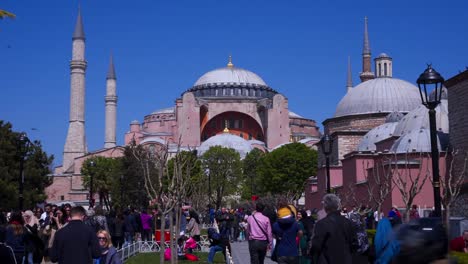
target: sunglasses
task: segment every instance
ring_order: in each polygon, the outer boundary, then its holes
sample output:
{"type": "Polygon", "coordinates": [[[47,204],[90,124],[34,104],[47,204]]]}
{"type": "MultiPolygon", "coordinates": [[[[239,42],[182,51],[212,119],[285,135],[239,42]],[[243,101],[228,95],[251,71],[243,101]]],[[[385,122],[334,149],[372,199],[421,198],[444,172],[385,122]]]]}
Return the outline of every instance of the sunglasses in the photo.
{"type": "Polygon", "coordinates": [[[105,237],[98,237],[98,240],[101,240],[106,241],[108,239],[105,237]]]}

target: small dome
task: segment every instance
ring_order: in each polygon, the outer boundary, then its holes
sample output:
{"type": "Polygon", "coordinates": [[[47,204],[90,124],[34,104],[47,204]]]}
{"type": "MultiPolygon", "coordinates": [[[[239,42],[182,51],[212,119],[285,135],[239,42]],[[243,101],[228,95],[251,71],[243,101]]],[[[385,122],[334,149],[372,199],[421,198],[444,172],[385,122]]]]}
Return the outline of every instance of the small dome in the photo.
{"type": "MultiPolygon", "coordinates": [[[[395,153],[427,152],[431,152],[430,130],[426,128],[422,129],[417,129],[410,132],[402,136],[397,140],[395,141],[390,150],[390,152],[395,153]]],[[[447,149],[449,141],[448,134],[440,132],[438,132],[437,138],[437,142],[439,151],[444,151],[447,149]]]]}
{"type": "Polygon", "coordinates": [[[135,125],[139,125],[140,124],[138,120],[134,120],[130,122],[132,123],[130,124],[135,125]]]}
{"type": "Polygon", "coordinates": [[[384,77],[363,82],[352,89],[345,95],[336,108],[335,117],[354,115],[362,114],[377,113],[408,112],[421,105],[421,100],[418,88],[410,83],[399,79],[384,77]]]}
{"type": "MultiPolygon", "coordinates": [[[[395,129],[394,134],[396,136],[402,136],[414,130],[429,129],[429,121],[428,110],[425,106],[421,105],[419,107],[410,112],[405,116],[400,121],[395,129]]],[[[441,102],[436,108],[436,122],[437,130],[445,133],[449,133],[448,105],[448,100],[441,100],[441,102]]]]}
{"type": "Polygon", "coordinates": [[[292,118],[302,118],[303,120],[304,117],[297,114],[295,112],[289,111],[289,117],[292,118]]]}
{"type": "Polygon", "coordinates": [[[386,116],[385,123],[389,123],[398,122],[405,116],[403,113],[399,112],[394,112],[390,113],[390,114],[386,116]]]}
{"type": "Polygon", "coordinates": [[[395,129],[398,123],[394,122],[389,122],[391,123],[385,123],[372,129],[362,138],[360,143],[358,147],[358,151],[375,151],[376,147],[375,143],[389,138],[394,135],[393,134],[395,129]]]}
{"type": "Polygon", "coordinates": [[[256,74],[250,71],[240,68],[232,66],[221,68],[210,71],[201,76],[195,83],[194,86],[206,85],[213,84],[224,84],[247,85],[252,85],[267,86],[267,84],[256,74]]]}
{"type": "Polygon", "coordinates": [[[227,133],[223,133],[209,138],[201,144],[198,150],[198,155],[203,155],[210,147],[214,146],[218,146],[235,149],[240,155],[242,160],[253,148],[250,142],[238,136],[231,134],[227,133]]]}
{"type": "Polygon", "coordinates": [[[154,114],[167,114],[174,113],[175,111],[175,107],[169,107],[167,108],[159,109],[151,113],[154,114]]]}
{"type": "Polygon", "coordinates": [[[378,57],[376,58],[390,58],[390,56],[389,56],[385,53],[380,53],[378,57]]]}

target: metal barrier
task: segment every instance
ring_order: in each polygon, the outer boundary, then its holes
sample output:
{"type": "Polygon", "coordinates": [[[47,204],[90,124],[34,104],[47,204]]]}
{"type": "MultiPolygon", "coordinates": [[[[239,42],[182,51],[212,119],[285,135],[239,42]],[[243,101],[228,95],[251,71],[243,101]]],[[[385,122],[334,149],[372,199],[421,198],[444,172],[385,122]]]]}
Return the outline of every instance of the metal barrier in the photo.
{"type": "MultiPolygon", "coordinates": [[[[117,250],[117,254],[122,261],[123,262],[129,258],[139,253],[161,252],[161,246],[159,242],[155,241],[137,241],[131,244],[128,244],[120,249],[117,250]]],[[[197,247],[193,250],[200,252],[209,252],[209,241],[201,241],[197,243],[197,247]]],[[[168,248],[170,243],[165,242],[164,248],[168,248]]]]}

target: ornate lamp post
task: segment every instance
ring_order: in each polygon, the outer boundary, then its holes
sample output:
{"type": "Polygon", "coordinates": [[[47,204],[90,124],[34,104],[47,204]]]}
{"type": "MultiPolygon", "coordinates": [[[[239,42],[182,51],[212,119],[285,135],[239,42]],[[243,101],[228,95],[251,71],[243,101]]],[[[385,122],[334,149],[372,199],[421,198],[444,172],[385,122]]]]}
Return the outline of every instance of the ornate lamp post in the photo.
{"type": "Polygon", "coordinates": [[[94,161],[90,161],[90,167],[92,168],[90,172],[90,183],[89,200],[89,206],[90,208],[94,207],[94,203],[93,190],[93,184],[94,172],[92,171],[96,166],[95,162],[94,161]]]}
{"type": "Polygon", "coordinates": [[[322,138],[320,142],[321,147],[322,151],[326,158],[326,177],[327,175],[326,184],[326,189],[327,193],[331,193],[330,173],[330,157],[329,157],[332,151],[333,143],[333,141],[328,134],[325,134],[322,138]]]}
{"type": "Polygon", "coordinates": [[[430,135],[431,143],[431,153],[433,177],[434,207],[435,208],[434,215],[436,217],[441,217],[441,203],[440,188],[439,165],[439,154],[437,142],[436,115],[435,107],[441,102],[442,92],[442,87],[444,82],[444,78],[439,73],[433,69],[431,65],[428,65],[427,69],[421,74],[417,80],[422,102],[422,104],[429,109],[430,135]]]}
{"type": "Polygon", "coordinates": [[[23,193],[24,191],[24,164],[25,158],[29,150],[31,143],[29,139],[26,134],[24,132],[19,135],[17,142],[17,148],[20,160],[19,177],[19,210],[23,211],[24,197],[23,193]]]}

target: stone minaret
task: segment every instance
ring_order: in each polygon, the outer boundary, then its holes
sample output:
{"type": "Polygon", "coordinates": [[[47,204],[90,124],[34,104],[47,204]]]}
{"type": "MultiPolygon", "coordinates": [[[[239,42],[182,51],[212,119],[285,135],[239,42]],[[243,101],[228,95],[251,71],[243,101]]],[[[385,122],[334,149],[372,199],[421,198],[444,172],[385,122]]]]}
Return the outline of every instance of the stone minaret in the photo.
{"type": "Polygon", "coordinates": [[[363,69],[360,75],[361,82],[364,82],[368,80],[373,79],[375,78],[374,74],[371,69],[371,52],[369,43],[368,30],[368,20],[366,16],[365,18],[364,39],[363,47],[362,60],[362,65],[363,69]]]}
{"type": "Polygon", "coordinates": [[[87,64],[85,60],[85,38],[80,10],[79,9],[74,33],[72,39],[72,59],[70,63],[71,77],[70,109],[69,126],[64,150],[63,163],[63,170],[68,171],[72,166],[76,157],[84,155],[87,151],[85,132],[85,75],[87,64]]]}
{"type": "Polygon", "coordinates": [[[347,91],[348,92],[353,88],[352,75],[351,66],[350,57],[348,57],[348,61],[347,76],[347,81],[346,85],[347,91]]]}
{"type": "Polygon", "coordinates": [[[105,108],[105,141],[104,148],[111,148],[116,146],[116,115],[117,107],[116,84],[116,77],[115,70],[113,62],[113,58],[111,54],[110,58],[110,62],[106,80],[106,85],[105,108]]]}

